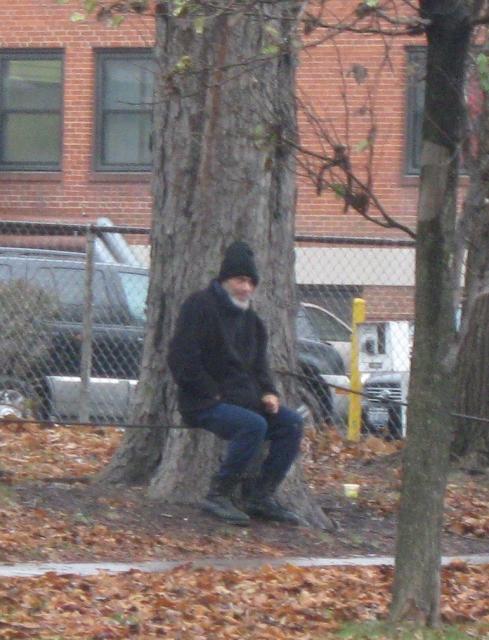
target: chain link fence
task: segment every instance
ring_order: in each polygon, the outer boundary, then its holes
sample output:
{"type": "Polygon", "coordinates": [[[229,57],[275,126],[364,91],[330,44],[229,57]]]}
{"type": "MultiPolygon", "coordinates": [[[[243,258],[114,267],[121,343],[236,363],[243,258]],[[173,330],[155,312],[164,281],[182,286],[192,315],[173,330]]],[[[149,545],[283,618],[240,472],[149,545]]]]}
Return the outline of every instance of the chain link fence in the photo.
{"type": "MultiPolygon", "coordinates": [[[[91,225],[0,221],[0,418],[33,418],[61,423],[128,424],[136,387],[144,337],[149,255],[149,229],[113,226],[108,218],[91,225]]],[[[397,438],[403,435],[412,333],[414,285],[414,247],[412,241],[400,240],[297,236],[296,279],[301,302],[296,322],[301,394],[307,418],[316,424],[331,424],[346,434],[349,413],[352,340],[352,301],[362,297],[366,303],[366,321],[359,327],[359,366],[366,396],[362,402],[362,430],[397,438]]]]}
{"type": "MultiPolygon", "coordinates": [[[[407,397],[413,334],[414,300],[414,266],[415,256],[414,241],[406,239],[296,236],[296,278],[301,306],[299,313],[306,317],[307,325],[304,329],[298,322],[298,338],[299,354],[303,338],[330,345],[342,358],[344,370],[336,379],[326,370],[324,364],[315,371],[328,385],[332,415],[330,420],[323,409],[323,419],[334,423],[343,434],[347,434],[354,420],[349,414],[351,394],[344,391],[349,388],[352,369],[353,300],[359,298],[365,301],[365,319],[357,328],[358,355],[356,359],[362,384],[361,429],[364,433],[376,434],[395,439],[401,438],[405,433],[407,397]]],[[[321,419],[319,408],[313,404],[312,413],[316,422],[321,419]]]]}

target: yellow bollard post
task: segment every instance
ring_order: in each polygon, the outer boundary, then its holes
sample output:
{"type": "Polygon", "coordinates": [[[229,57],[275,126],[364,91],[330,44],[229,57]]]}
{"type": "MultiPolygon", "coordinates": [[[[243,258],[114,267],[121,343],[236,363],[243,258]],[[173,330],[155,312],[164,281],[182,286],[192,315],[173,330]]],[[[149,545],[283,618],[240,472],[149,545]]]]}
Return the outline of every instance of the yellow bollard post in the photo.
{"type": "Polygon", "coordinates": [[[360,438],[361,426],[361,395],[357,392],[361,392],[361,381],[359,367],[359,337],[358,324],[365,322],[365,300],[360,298],[353,299],[352,328],[351,368],[351,390],[358,393],[350,393],[347,439],[353,442],[358,442],[360,438]]]}

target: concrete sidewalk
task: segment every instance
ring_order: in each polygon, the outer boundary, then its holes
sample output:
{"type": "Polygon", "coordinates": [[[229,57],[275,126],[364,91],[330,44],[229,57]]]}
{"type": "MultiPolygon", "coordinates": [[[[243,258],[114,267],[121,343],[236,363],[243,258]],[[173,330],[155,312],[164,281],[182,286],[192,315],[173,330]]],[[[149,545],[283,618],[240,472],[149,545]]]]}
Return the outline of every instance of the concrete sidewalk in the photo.
{"type": "MultiPolygon", "coordinates": [[[[300,567],[326,567],[394,565],[394,558],[390,556],[365,556],[361,557],[337,558],[295,557],[269,558],[239,558],[235,559],[209,558],[184,559],[172,561],[122,562],[95,562],[51,563],[35,562],[4,564],[0,564],[0,577],[30,577],[39,576],[49,572],[59,574],[94,575],[100,572],[119,573],[135,570],[151,573],[159,573],[167,571],[179,566],[186,565],[189,569],[210,568],[221,570],[239,570],[256,569],[266,565],[278,567],[288,564],[300,567]]],[[[468,564],[489,564],[489,554],[449,556],[441,558],[444,566],[456,561],[466,562],[468,564]]]]}

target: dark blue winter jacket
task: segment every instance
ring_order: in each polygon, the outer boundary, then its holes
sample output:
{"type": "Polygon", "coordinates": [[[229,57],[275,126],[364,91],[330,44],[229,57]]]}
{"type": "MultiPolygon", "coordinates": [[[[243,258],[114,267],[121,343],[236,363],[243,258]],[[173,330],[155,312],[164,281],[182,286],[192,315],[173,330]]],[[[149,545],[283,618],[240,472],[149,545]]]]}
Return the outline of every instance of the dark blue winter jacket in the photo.
{"type": "Polygon", "coordinates": [[[233,303],[227,293],[215,279],[207,289],[192,294],[182,305],[175,332],[170,344],[168,362],[174,378],[178,386],[179,411],[191,422],[192,412],[209,407],[220,402],[235,404],[253,410],[262,411],[261,397],[266,393],[277,393],[270,374],[267,358],[267,334],[263,323],[253,309],[242,310],[233,303]]]}

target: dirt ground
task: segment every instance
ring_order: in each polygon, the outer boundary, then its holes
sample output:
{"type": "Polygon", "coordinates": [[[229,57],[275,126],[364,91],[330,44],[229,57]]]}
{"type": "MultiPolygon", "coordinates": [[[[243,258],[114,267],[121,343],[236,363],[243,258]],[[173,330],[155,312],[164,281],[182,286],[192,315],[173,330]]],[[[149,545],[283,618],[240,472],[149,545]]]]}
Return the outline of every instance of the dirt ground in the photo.
{"type": "MultiPolygon", "coordinates": [[[[354,555],[393,555],[394,549],[396,520],[395,513],[382,514],[368,504],[368,500],[350,500],[337,493],[322,494],[317,497],[324,511],[335,520],[339,530],[332,533],[254,520],[249,527],[239,528],[224,524],[207,515],[197,507],[168,505],[161,505],[147,499],[144,489],[110,489],[109,493],[96,485],[65,485],[61,483],[28,483],[15,488],[17,502],[24,507],[46,510],[52,514],[113,528],[115,523],[120,523],[131,532],[158,537],[170,538],[178,542],[165,549],[165,559],[174,559],[204,555],[227,557],[267,554],[273,556],[277,555],[325,557],[348,557],[354,555]],[[223,538],[228,544],[222,547],[223,538]]],[[[448,555],[479,553],[489,553],[489,540],[445,531],[443,538],[443,554],[448,555]]],[[[94,549],[97,559],[128,560],[124,546],[103,552],[94,549]]],[[[81,547],[79,554],[72,547],[67,555],[61,554],[64,560],[87,560],[86,548],[81,547]]],[[[143,554],[145,559],[161,556],[150,552],[143,554]]]]}
{"type": "MultiPolygon", "coordinates": [[[[332,431],[310,433],[305,440],[302,464],[306,480],[326,513],[337,522],[335,533],[256,521],[246,528],[226,525],[205,515],[198,507],[173,506],[148,500],[146,488],[103,487],[92,482],[120,444],[121,430],[43,428],[35,424],[0,424],[0,564],[20,562],[125,562],[177,560],[177,565],[165,572],[152,573],[135,569],[115,574],[105,571],[89,576],[48,571],[39,577],[13,576],[0,580],[0,638],[69,639],[73,640],[142,638],[203,639],[207,638],[269,640],[351,637],[346,631],[362,623],[362,631],[353,635],[366,638],[363,623],[386,618],[393,579],[393,567],[306,567],[285,563],[275,567],[270,561],[278,557],[337,557],[391,554],[394,546],[395,524],[401,478],[402,445],[365,437],[358,445],[346,444],[332,431]],[[191,561],[205,557],[211,559],[259,559],[259,567],[195,566],[191,561]],[[359,483],[361,492],[355,500],[344,496],[343,483],[359,483]]],[[[477,476],[453,469],[448,487],[444,528],[444,554],[489,553],[489,477],[485,474],[477,476]]],[[[489,619],[487,567],[458,560],[442,570],[441,616],[445,623],[468,629],[462,637],[486,638],[489,619]]]]}
{"type": "MultiPolygon", "coordinates": [[[[323,509],[338,524],[335,533],[254,520],[248,528],[236,527],[219,522],[195,507],[163,504],[148,499],[145,488],[104,487],[90,482],[93,472],[108,460],[121,435],[115,434],[109,438],[104,434],[75,435],[67,429],[52,435],[32,426],[23,430],[17,429],[0,440],[0,466],[4,471],[0,481],[0,561],[50,560],[55,561],[186,559],[201,557],[286,556],[341,557],[361,555],[390,555],[394,551],[396,516],[400,484],[401,445],[386,443],[375,437],[356,445],[346,445],[334,436],[317,435],[308,439],[304,453],[304,469],[307,480],[323,509]],[[355,499],[344,497],[343,482],[354,482],[360,484],[360,495],[355,499]]],[[[445,555],[489,553],[489,475],[475,476],[453,469],[447,493],[446,518],[443,536],[443,551],[445,555]]]]}

